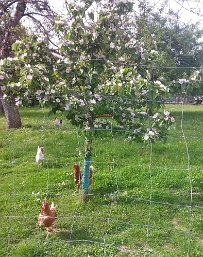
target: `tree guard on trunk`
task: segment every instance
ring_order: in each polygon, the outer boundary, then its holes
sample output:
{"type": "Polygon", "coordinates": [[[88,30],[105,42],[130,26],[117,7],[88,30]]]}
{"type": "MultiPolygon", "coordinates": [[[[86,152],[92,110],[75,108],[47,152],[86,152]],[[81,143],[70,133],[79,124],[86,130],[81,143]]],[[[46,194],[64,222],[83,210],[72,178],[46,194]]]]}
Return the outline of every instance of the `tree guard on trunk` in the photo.
{"type": "Polygon", "coordinates": [[[85,152],[84,163],[84,167],[82,181],[83,196],[83,200],[85,201],[88,200],[89,186],[89,179],[90,167],[90,163],[91,149],[89,145],[90,145],[90,140],[86,139],[85,144],[85,152]]]}

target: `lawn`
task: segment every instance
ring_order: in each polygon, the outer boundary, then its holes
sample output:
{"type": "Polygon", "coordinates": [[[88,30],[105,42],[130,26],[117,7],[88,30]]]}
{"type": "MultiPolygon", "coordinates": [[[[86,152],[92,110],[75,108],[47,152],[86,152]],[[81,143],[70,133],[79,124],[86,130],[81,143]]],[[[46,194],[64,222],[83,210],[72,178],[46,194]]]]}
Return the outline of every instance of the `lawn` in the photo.
{"type": "Polygon", "coordinates": [[[203,119],[203,106],[181,105],[168,105],[165,107],[174,114],[176,121],[175,128],[171,129],[168,140],[165,144],[161,142],[152,145],[125,141],[124,133],[118,132],[103,132],[95,134],[93,141],[93,150],[92,163],[94,167],[93,184],[91,188],[88,202],[83,202],[81,194],[76,194],[73,179],[73,163],[79,163],[83,168],[84,142],[84,134],[70,125],[59,112],[56,117],[64,119],[62,128],[55,128],[53,124],[54,115],[48,115],[47,109],[29,108],[21,108],[23,127],[17,130],[5,131],[5,118],[0,116],[0,249],[0,256],[23,257],[57,257],[61,256],[80,257],[112,256],[121,257],[130,256],[199,257],[203,256],[203,119]],[[47,236],[46,232],[38,227],[37,220],[41,206],[41,202],[44,197],[57,204],[57,211],[56,232],[47,236]],[[38,145],[43,145],[45,149],[45,162],[39,166],[35,164],[35,157],[38,145]]]}

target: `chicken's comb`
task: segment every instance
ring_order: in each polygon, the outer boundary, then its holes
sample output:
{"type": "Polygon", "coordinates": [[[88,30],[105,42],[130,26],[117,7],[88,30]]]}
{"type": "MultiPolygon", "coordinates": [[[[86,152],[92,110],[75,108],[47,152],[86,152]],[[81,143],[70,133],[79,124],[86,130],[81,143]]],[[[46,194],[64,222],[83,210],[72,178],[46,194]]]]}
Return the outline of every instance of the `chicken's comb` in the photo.
{"type": "Polygon", "coordinates": [[[47,200],[45,198],[42,202],[42,208],[45,208],[43,209],[47,208],[48,204],[47,200]]]}

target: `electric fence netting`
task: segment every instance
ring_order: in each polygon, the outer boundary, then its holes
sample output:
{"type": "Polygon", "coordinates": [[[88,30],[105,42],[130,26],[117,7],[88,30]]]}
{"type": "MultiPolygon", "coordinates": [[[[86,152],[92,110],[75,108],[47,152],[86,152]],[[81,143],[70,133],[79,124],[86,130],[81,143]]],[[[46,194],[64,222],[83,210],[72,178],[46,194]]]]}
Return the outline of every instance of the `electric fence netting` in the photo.
{"type": "Polygon", "coordinates": [[[114,130],[114,124],[113,117],[109,117],[111,126],[106,130],[95,130],[92,139],[92,145],[93,151],[91,161],[93,168],[93,182],[90,188],[88,201],[83,201],[81,195],[82,188],[76,193],[73,177],[73,164],[77,162],[82,172],[83,168],[84,145],[85,137],[83,131],[72,127],[61,114],[59,118],[64,120],[60,127],[56,127],[53,123],[55,115],[49,115],[46,108],[37,109],[29,108],[22,111],[25,126],[17,132],[15,130],[1,133],[1,183],[0,198],[2,211],[0,216],[1,230],[1,256],[19,256],[33,247],[33,256],[38,256],[52,246],[56,247],[58,256],[65,248],[67,256],[71,256],[71,252],[78,251],[84,256],[136,256],[196,256],[201,252],[202,238],[201,230],[203,209],[202,200],[202,185],[203,171],[201,149],[197,147],[202,144],[203,139],[201,133],[202,122],[200,118],[202,106],[187,105],[183,103],[178,105],[168,104],[164,107],[173,112],[176,120],[175,128],[171,129],[167,142],[144,143],[129,142],[124,136],[126,131],[114,130]],[[57,205],[57,216],[54,233],[47,233],[38,226],[37,221],[43,198],[57,205]],[[45,150],[43,163],[36,165],[35,160],[35,154],[38,146],[43,146],[45,150]],[[31,120],[35,121],[31,127],[31,120]]]}
{"type": "MultiPolygon", "coordinates": [[[[174,125],[170,128],[166,142],[160,141],[153,142],[149,140],[144,142],[131,141],[128,136],[129,130],[117,127],[115,121],[117,101],[117,95],[102,95],[103,99],[107,98],[112,102],[113,110],[112,115],[102,116],[97,119],[103,119],[104,128],[94,128],[89,131],[78,128],[70,123],[64,114],[58,111],[53,115],[44,105],[25,107],[20,108],[23,124],[22,129],[4,130],[5,119],[0,113],[0,246],[0,256],[23,257],[62,256],[79,257],[121,257],[128,256],[201,257],[203,252],[203,145],[203,104],[198,105],[182,102],[174,103],[168,98],[163,109],[171,112],[175,119],[174,125]],[[49,206],[53,201],[56,206],[57,217],[55,221],[51,232],[40,226],[38,221],[43,199],[48,200],[49,206]],[[84,190],[83,185],[87,164],[88,170],[92,169],[92,178],[89,177],[89,189],[84,197],[84,190]],[[90,163],[85,159],[87,133],[91,142],[91,149],[90,163]],[[43,147],[44,157],[40,163],[36,163],[36,154],[38,147],[43,147]],[[75,182],[74,165],[78,165],[81,174],[79,186],[75,182]]],[[[112,63],[116,66],[127,67],[136,67],[140,69],[161,69],[165,71],[200,71],[203,67],[186,65],[179,66],[139,65],[135,62],[127,63],[121,61],[112,63]]],[[[176,1],[179,11],[192,8],[183,4],[194,1],[176,1]]],[[[192,14],[199,14],[198,10],[201,2],[197,0],[192,14]]],[[[84,62],[100,61],[107,62],[108,60],[87,58],[84,62]]],[[[156,0],[153,6],[158,6],[160,1],[156,0]]],[[[136,100],[131,100],[131,104],[136,104],[136,100]]],[[[169,11],[172,2],[168,1],[169,11]]],[[[76,92],[72,92],[72,96],[77,96],[76,92]]],[[[56,96],[60,100],[64,96],[56,96]]]]}

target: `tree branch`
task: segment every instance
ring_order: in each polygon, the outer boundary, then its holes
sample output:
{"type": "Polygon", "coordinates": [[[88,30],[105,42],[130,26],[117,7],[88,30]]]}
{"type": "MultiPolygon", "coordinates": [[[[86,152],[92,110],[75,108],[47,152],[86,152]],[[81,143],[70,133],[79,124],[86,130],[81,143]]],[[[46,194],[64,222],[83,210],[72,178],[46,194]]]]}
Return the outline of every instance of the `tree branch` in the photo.
{"type": "Polygon", "coordinates": [[[48,34],[47,29],[43,26],[41,22],[31,15],[29,14],[26,15],[33,20],[41,26],[39,27],[43,29],[43,32],[46,36],[49,42],[55,46],[55,47],[59,47],[50,39],[49,32],[48,34]]]}
{"type": "Polygon", "coordinates": [[[19,22],[24,15],[26,7],[26,3],[25,0],[20,0],[17,5],[16,7],[16,11],[14,15],[13,19],[10,25],[11,27],[15,27],[19,22]]]}
{"type": "Polygon", "coordinates": [[[20,0],[15,0],[11,1],[11,2],[6,4],[4,3],[0,3],[0,8],[1,6],[6,13],[7,11],[7,9],[15,3],[19,1],[20,0]]]}
{"type": "Polygon", "coordinates": [[[42,14],[44,13],[31,12],[27,12],[29,13],[25,13],[24,16],[32,17],[31,16],[33,17],[33,15],[44,17],[50,20],[53,20],[50,18],[54,17],[52,15],[42,14]]]}

